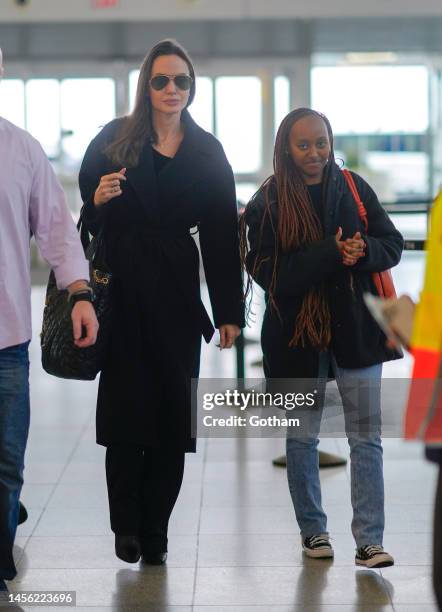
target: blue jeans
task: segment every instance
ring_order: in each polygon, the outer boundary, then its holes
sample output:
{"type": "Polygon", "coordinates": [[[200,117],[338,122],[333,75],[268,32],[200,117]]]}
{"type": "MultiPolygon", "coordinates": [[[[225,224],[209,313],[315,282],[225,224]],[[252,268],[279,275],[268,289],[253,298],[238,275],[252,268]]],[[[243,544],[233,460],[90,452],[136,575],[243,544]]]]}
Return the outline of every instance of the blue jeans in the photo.
{"type": "Polygon", "coordinates": [[[19,498],[23,482],[24,458],[29,428],[30,413],[29,390],[29,367],[28,348],[29,342],[0,350],[0,579],[11,580],[17,575],[12,553],[18,520],[19,504],[19,498]]]}
{"type": "MultiPolygon", "coordinates": [[[[344,369],[338,367],[332,355],[329,355],[343,404],[346,433],[350,449],[351,471],[351,501],[353,510],[352,531],[357,547],[372,544],[382,544],[385,519],[384,514],[383,452],[381,441],[381,388],[382,364],[360,369],[344,369]]],[[[320,402],[318,407],[308,413],[308,434],[301,437],[291,429],[287,431],[287,471],[289,487],[298,524],[303,538],[318,534],[327,533],[327,518],[322,506],[317,447],[324,402],[320,402]]],[[[324,392],[326,379],[322,378],[318,385],[324,392]]]]}

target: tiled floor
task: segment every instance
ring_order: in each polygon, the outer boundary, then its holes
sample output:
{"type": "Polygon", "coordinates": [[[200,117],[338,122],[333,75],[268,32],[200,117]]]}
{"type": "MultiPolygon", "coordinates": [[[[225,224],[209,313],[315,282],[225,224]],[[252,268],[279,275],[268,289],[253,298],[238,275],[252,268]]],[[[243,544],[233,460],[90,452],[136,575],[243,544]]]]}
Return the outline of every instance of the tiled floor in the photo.
{"type": "MultiPolygon", "coordinates": [[[[314,561],[303,558],[284,470],[271,466],[271,459],[283,451],[282,439],[200,439],[197,454],[188,456],[183,487],[171,520],[169,560],[166,567],[145,567],[125,564],[115,557],[108,516],[104,469],[104,449],[94,444],[94,408],[96,384],[61,381],[43,374],[39,362],[38,331],[43,289],[36,287],[33,291],[35,335],[31,348],[32,423],[26,462],[26,482],[22,497],[30,513],[28,521],[19,528],[15,551],[20,575],[10,586],[12,590],[75,590],[79,610],[131,610],[217,612],[291,612],[343,612],[358,611],[435,612],[430,576],[432,503],[436,469],[422,459],[422,447],[395,439],[385,439],[386,521],[385,545],[397,558],[395,567],[368,572],[354,567],[354,546],[350,532],[349,467],[322,471],[323,497],[336,554],[334,561],[314,561]]],[[[235,355],[216,351],[214,346],[204,347],[203,376],[233,376],[235,355]]],[[[323,449],[347,455],[346,440],[330,439],[320,442],[323,449]]],[[[259,357],[259,348],[250,348],[249,358],[259,357]]],[[[410,364],[397,365],[400,376],[410,364]]]]}

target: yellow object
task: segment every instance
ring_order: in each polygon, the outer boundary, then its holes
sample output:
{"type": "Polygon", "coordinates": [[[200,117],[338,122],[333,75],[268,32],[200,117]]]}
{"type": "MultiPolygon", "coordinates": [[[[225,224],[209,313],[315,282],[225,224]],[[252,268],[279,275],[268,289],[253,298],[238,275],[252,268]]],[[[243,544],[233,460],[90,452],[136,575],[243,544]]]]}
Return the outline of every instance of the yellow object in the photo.
{"type": "Polygon", "coordinates": [[[429,237],[426,244],[427,254],[426,267],[424,285],[419,304],[417,305],[415,322],[414,322],[411,345],[414,348],[427,349],[440,353],[442,349],[442,190],[433,204],[431,216],[429,237]]]}
{"type": "Polygon", "coordinates": [[[442,388],[440,381],[442,374],[442,223],[442,190],[433,204],[430,223],[430,231],[428,240],[426,244],[427,256],[424,284],[420,301],[417,306],[411,341],[411,350],[415,359],[405,421],[405,438],[420,438],[430,444],[442,445],[442,388]]]}

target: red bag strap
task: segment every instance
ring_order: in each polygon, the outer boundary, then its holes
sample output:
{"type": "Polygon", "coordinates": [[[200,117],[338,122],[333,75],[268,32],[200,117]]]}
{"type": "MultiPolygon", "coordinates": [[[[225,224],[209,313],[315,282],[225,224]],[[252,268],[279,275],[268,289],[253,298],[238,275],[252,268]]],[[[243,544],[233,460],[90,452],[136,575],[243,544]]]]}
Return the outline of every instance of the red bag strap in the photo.
{"type": "Polygon", "coordinates": [[[342,170],[343,173],[349,188],[352,194],[356,204],[358,208],[358,214],[361,219],[364,226],[366,232],[368,232],[368,221],[367,212],[363,203],[360,197],[355,183],[353,177],[351,173],[347,168],[342,170]]]}

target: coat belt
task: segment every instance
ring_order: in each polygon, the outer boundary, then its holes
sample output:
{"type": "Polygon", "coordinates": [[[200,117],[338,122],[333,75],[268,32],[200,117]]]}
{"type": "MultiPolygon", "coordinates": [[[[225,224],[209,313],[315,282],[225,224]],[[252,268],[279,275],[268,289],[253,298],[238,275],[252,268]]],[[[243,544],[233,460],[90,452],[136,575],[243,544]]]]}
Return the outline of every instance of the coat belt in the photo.
{"type": "MultiPolygon", "coordinates": [[[[163,260],[168,262],[168,272],[176,270],[176,262],[170,254],[170,249],[167,243],[174,239],[185,238],[193,240],[187,228],[154,228],[132,227],[123,232],[119,240],[119,262],[122,268],[114,270],[120,278],[125,291],[131,292],[136,289],[147,303],[151,301],[151,296],[156,295],[156,291],[162,270],[163,260]],[[149,278],[149,285],[145,282],[149,278]]],[[[201,332],[206,342],[209,343],[214,333],[214,327],[199,295],[193,293],[187,285],[181,273],[177,270],[170,282],[175,282],[180,294],[182,295],[191,311],[195,313],[195,318],[199,324],[201,332]]]]}

